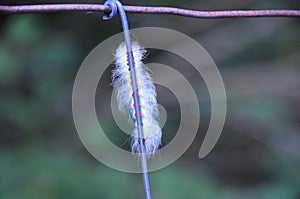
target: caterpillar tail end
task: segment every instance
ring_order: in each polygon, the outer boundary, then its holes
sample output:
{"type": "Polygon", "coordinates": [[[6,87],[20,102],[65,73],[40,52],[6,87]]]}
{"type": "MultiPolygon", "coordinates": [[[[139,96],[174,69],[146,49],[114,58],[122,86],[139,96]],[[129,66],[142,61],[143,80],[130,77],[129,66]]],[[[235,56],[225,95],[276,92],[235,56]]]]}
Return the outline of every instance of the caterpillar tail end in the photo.
{"type": "MultiPolygon", "coordinates": [[[[161,142],[162,132],[159,126],[155,125],[150,125],[152,126],[143,126],[144,136],[143,141],[144,147],[145,145],[145,150],[147,157],[149,157],[155,153],[161,145],[161,142]]],[[[138,137],[138,133],[136,128],[133,133],[131,145],[132,153],[141,153],[139,146],[140,144],[138,137]]]]}

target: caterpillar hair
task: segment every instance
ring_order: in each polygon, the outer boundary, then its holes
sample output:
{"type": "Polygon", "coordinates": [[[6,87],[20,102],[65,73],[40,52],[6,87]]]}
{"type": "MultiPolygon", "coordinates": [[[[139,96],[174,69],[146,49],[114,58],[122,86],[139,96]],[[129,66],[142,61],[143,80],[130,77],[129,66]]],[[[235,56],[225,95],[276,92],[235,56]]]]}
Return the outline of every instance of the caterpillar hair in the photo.
{"type": "Polygon", "coordinates": [[[131,118],[135,124],[135,128],[132,134],[131,145],[131,149],[133,153],[140,153],[139,148],[139,142],[137,128],[136,118],[136,114],[140,114],[142,116],[143,126],[143,135],[144,133],[143,141],[145,146],[145,150],[147,154],[152,154],[158,149],[161,144],[161,139],[162,133],[160,128],[156,119],[158,115],[158,111],[156,95],[156,90],[151,78],[149,69],[142,61],[145,55],[146,50],[140,46],[137,42],[132,42],[132,49],[134,61],[137,80],[138,94],[140,101],[141,113],[135,113],[135,106],[133,98],[133,93],[129,67],[127,55],[127,51],[125,43],[121,43],[117,49],[115,53],[115,63],[116,67],[112,72],[112,85],[114,89],[116,96],[119,110],[126,114],[130,114],[131,118]]]}

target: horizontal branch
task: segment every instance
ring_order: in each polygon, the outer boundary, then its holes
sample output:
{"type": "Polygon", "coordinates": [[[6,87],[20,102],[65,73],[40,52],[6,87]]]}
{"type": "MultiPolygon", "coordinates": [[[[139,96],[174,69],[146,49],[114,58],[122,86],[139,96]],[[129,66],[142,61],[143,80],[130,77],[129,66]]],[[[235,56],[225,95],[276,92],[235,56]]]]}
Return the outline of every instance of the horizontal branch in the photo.
{"type": "MultiPolygon", "coordinates": [[[[188,17],[203,18],[214,18],[237,17],[300,17],[300,10],[238,10],[216,11],[206,11],[192,10],[170,7],[162,7],[140,6],[124,6],[124,11],[134,13],[157,14],[166,14],[184,16],[188,17]]],[[[97,4],[41,4],[39,5],[13,5],[15,6],[0,5],[0,12],[9,13],[25,13],[48,12],[53,12],[76,11],[85,11],[110,12],[110,7],[105,5],[97,4]]]]}

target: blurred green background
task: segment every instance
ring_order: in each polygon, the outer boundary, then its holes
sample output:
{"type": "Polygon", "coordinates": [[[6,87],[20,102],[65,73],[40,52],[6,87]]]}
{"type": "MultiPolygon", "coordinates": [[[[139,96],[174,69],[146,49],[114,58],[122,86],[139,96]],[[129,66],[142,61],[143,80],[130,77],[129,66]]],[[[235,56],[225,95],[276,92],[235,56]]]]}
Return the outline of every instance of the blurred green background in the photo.
{"type": "MultiPolygon", "coordinates": [[[[150,174],[150,180],[153,198],[194,199],[246,199],[250,198],[269,199],[300,199],[300,118],[300,18],[212,19],[197,19],[174,16],[158,15],[128,14],[131,28],[154,26],[170,28],[187,34],[204,46],[216,63],[224,79],[228,100],[228,109],[226,123],[222,134],[213,151],[203,159],[198,159],[198,152],[209,123],[210,113],[209,96],[202,78],[194,79],[189,68],[182,65],[183,72],[193,84],[199,97],[201,113],[200,129],[194,143],[182,157],[170,166],[150,174]]],[[[84,59],[93,48],[107,38],[121,31],[121,26],[118,17],[106,22],[101,20],[101,13],[67,12],[69,13],[33,14],[0,14],[0,152],[0,199],[7,199],[61,199],[65,198],[92,199],[143,198],[143,187],[141,175],[118,172],[103,165],[91,156],[80,141],[73,122],[71,106],[72,88],[76,73],[84,59]]],[[[163,1],[135,0],[122,2],[134,5],[159,5],[208,10],[241,9],[300,9],[300,3],[292,0],[246,0],[237,2],[233,0],[189,1],[163,1]]],[[[168,102],[162,89],[158,89],[159,101],[169,112],[170,117],[164,129],[165,139],[171,139],[178,123],[178,118],[170,116],[179,114],[179,109],[168,102]]],[[[97,106],[101,115],[101,107],[110,106],[105,97],[111,95],[109,71],[101,84],[105,85],[97,91],[97,106]]],[[[125,141],[119,137],[111,116],[102,117],[107,127],[107,134],[114,132],[112,138],[120,143],[125,141]]],[[[154,60],[164,62],[165,58],[154,53],[146,59],[150,62],[154,60]]],[[[34,3],[37,1],[22,1],[17,4],[34,3]]],[[[1,4],[12,4],[12,2],[4,0],[1,4]]],[[[112,47],[108,46],[107,51],[113,51],[112,47]]],[[[63,2],[85,2],[79,0],[63,2]]],[[[59,1],[46,1],[52,4],[59,1]]],[[[176,64],[169,60],[168,65],[176,64]]]]}

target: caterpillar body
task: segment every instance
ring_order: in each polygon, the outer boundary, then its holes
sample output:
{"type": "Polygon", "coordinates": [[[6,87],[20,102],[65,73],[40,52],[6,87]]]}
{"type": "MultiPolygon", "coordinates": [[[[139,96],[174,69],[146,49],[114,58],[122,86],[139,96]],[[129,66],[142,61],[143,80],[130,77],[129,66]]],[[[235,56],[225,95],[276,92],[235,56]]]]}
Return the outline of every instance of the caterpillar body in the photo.
{"type": "Polygon", "coordinates": [[[131,149],[133,153],[140,153],[136,119],[136,114],[140,114],[142,116],[143,128],[143,140],[145,148],[145,152],[148,154],[153,154],[158,148],[161,144],[162,133],[157,120],[158,115],[158,111],[156,95],[156,90],[149,73],[150,71],[146,65],[142,61],[145,55],[146,50],[140,46],[137,42],[132,42],[132,51],[134,60],[137,84],[138,90],[138,94],[140,101],[140,107],[141,113],[135,113],[135,106],[133,98],[133,93],[129,67],[127,55],[127,51],[125,43],[121,43],[117,49],[115,53],[115,63],[116,67],[112,70],[112,84],[117,100],[119,110],[130,115],[132,119],[135,124],[135,128],[132,134],[131,145],[131,149]]]}

